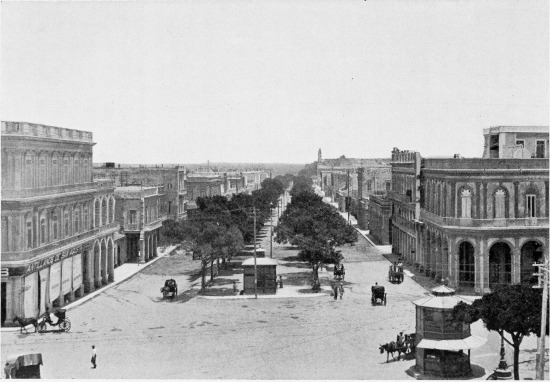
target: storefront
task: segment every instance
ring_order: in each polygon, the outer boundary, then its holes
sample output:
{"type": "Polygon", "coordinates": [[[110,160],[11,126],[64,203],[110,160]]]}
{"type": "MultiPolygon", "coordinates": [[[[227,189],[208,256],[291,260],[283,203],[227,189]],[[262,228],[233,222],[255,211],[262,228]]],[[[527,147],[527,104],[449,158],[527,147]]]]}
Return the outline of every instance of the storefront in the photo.
{"type": "Polygon", "coordinates": [[[60,307],[71,301],[76,297],[82,296],[83,270],[82,253],[86,250],[85,246],[78,246],[31,262],[27,265],[2,268],[2,326],[6,321],[10,322],[15,315],[27,317],[35,317],[45,312],[46,307],[60,307]]]}

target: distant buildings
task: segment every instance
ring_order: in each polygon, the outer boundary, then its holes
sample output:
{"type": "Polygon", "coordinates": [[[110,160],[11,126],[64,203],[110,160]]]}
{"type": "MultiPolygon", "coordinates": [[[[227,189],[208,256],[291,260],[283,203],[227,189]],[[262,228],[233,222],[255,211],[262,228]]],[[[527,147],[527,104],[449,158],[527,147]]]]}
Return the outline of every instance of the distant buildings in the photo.
{"type": "Polygon", "coordinates": [[[186,215],[188,199],[186,185],[186,166],[175,164],[147,165],[117,164],[110,162],[106,163],[95,163],[93,170],[94,178],[107,179],[112,179],[117,187],[123,187],[133,185],[138,185],[146,187],[151,187],[156,186],[164,189],[160,203],[168,218],[174,220],[184,219],[186,215]]]}
{"type": "Polygon", "coordinates": [[[499,284],[530,283],[537,282],[532,264],[548,258],[548,202],[549,198],[548,171],[548,127],[516,127],[510,126],[484,129],[485,143],[483,158],[421,158],[420,153],[393,149],[392,154],[392,190],[389,194],[391,205],[391,239],[394,252],[403,255],[406,261],[414,265],[422,272],[438,281],[443,279],[453,287],[461,289],[471,289],[477,293],[486,293],[499,284]]]}
{"type": "Polygon", "coordinates": [[[93,141],[91,132],[20,122],[2,122],[1,128],[2,168],[2,225],[1,322],[11,321],[14,316],[35,317],[44,312],[47,306],[61,307],[68,302],[112,281],[114,277],[115,244],[119,225],[114,219],[116,205],[113,180],[92,180],[93,141]]]}

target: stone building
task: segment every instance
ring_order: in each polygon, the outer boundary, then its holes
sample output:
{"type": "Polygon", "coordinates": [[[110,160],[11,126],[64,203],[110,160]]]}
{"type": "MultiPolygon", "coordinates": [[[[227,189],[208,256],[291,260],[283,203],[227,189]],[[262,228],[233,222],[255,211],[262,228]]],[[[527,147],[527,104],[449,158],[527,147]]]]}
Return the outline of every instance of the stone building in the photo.
{"type": "Polygon", "coordinates": [[[22,122],[2,122],[1,128],[2,166],[2,265],[1,288],[2,325],[16,316],[35,317],[45,311],[46,306],[61,307],[68,302],[114,280],[114,248],[119,225],[114,219],[116,201],[113,192],[115,187],[111,180],[92,180],[93,140],[90,132],[22,122]]]}
{"type": "Polygon", "coordinates": [[[165,206],[162,202],[164,198],[164,186],[156,187],[127,186],[115,188],[116,203],[115,218],[120,224],[124,235],[124,239],[120,240],[117,249],[117,264],[121,264],[126,262],[139,260],[141,262],[145,262],[157,256],[157,249],[159,238],[160,230],[167,217],[165,206]]]}
{"type": "Polygon", "coordinates": [[[374,242],[380,245],[389,245],[391,242],[391,222],[390,218],[391,214],[391,203],[386,192],[372,193],[369,195],[367,200],[368,206],[366,210],[367,222],[367,227],[370,232],[369,233],[374,242]]]}
{"type": "Polygon", "coordinates": [[[107,179],[113,179],[116,187],[121,187],[133,185],[137,185],[150,187],[155,186],[160,186],[164,187],[164,193],[161,202],[168,219],[177,220],[185,218],[187,209],[187,191],[185,186],[186,172],[186,167],[178,164],[165,164],[155,165],[117,164],[110,162],[105,163],[95,163],[93,170],[94,178],[107,179]]]}
{"type": "Polygon", "coordinates": [[[472,289],[477,293],[486,293],[499,284],[535,283],[533,263],[544,261],[548,256],[548,127],[498,127],[484,130],[486,145],[483,158],[421,158],[418,153],[400,151],[396,149],[392,152],[393,189],[390,195],[392,203],[392,242],[396,253],[402,254],[407,262],[415,264],[421,271],[437,280],[445,279],[453,288],[472,289]],[[519,141],[521,136],[522,147],[509,148],[510,142],[519,141]]]}

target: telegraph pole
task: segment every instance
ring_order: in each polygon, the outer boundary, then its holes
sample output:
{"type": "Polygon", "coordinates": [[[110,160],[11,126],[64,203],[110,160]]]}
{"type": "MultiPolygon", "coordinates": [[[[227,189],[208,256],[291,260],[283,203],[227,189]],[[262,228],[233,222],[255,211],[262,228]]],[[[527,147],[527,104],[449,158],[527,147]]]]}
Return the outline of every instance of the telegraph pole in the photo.
{"type": "Polygon", "coordinates": [[[351,184],[350,179],[350,171],[348,168],[347,173],[347,184],[348,182],[347,189],[347,201],[346,206],[348,214],[347,221],[348,219],[348,225],[350,225],[350,188],[351,184]]]}
{"type": "Polygon", "coordinates": [[[548,314],[547,310],[548,302],[549,274],[549,262],[548,260],[543,264],[533,264],[539,267],[538,277],[539,279],[539,284],[537,288],[543,287],[542,303],[541,326],[541,335],[538,339],[538,353],[536,356],[536,380],[544,380],[545,349],[546,323],[548,319],[548,314]],[[542,283],[540,282],[542,277],[542,283]]]}
{"type": "Polygon", "coordinates": [[[273,258],[273,204],[271,204],[270,213],[271,211],[270,222],[270,258],[273,258]]]}
{"type": "Polygon", "coordinates": [[[254,244],[254,282],[255,298],[257,299],[257,267],[256,246],[256,210],[254,205],[253,209],[254,223],[254,230],[253,234],[254,244]]]}

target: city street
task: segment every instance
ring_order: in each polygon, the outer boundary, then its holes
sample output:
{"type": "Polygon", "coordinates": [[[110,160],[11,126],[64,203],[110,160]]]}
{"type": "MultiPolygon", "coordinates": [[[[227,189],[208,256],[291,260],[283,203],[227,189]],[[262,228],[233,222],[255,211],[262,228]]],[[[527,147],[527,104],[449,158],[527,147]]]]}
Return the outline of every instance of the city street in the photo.
{"type": "MultiPolygon", "coordinates": [[[[415,328],[414,307],[411,302],[428,293],[408,276],[401,285],[387,283],[386,278],[389,263],[361,236],[355,246],[341,248],[345,257],[346,274],[344,299],[335,301],[326,288],[322,294],[306,294],[292,298],[262,298],[256,299],[226,298],[214,299],[197,297],[199,263],[182,253],[162,258],[131,278],[68,312],[73,325],[71,332],[22,335],[17,332],[2,333],[2,361],[10,354],[24,352],[39,352],[43,354],[42,378],[108,378],[259,379],[415,379],[409,370],[415,363],[414,359],[386,362],[387,354],[380,354],[379,345],[394,340],[398,331],[413,332],[415,328]],[[370,287],[376,282],[386,286],[387,306],[372,306],[370,287]],[[177,280],[179,295],[173,300],[162,300],[160,288],[169,276],[177,280]],[[91,345],[97,346],[98,369],[91,369],[91,345]]],[[[309,268],[292,260],[298,251],[274,243],[274,257],[280,260],[279,272],[288,275],[309,272],[309,268]]],[[[488,346],[473,351],[473,363],[488,368],[498,363],[498,354],[488,346]]],[[[321,276],[324,286],[329,286],[331,274],[323,270],[321,276]]],[[[302,283],[306,289],[310,279],[306,276],[301,280],[292,277],[292,284],[302,283]]],[[[475,365],[476,377],[483,377],[483,369],[475,365]]],[[[269,235],[264,239],[263,246],[269,253],[269,235]]],[[[486,332],[476,323],[478,335],[486,336],[486,332]]]]}

